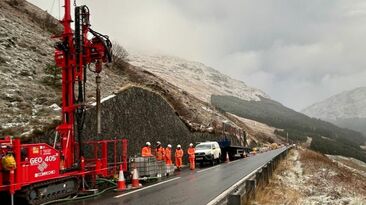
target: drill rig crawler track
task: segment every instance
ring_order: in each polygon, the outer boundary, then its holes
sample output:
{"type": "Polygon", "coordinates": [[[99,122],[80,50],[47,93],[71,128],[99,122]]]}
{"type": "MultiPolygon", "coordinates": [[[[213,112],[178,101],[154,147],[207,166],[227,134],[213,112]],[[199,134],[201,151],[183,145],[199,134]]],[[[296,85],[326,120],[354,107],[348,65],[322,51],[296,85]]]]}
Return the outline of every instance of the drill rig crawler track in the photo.
{"type": "Polygon", "coordinates": [[[37,183],[26,187],[21,190],[20,195],[27,200],[28,204],[33,205],[41,204],[53,200],[63,198],[75,194],[79,191],[80,185],[80,177],[71,177],[63,178],[37,183]]]}

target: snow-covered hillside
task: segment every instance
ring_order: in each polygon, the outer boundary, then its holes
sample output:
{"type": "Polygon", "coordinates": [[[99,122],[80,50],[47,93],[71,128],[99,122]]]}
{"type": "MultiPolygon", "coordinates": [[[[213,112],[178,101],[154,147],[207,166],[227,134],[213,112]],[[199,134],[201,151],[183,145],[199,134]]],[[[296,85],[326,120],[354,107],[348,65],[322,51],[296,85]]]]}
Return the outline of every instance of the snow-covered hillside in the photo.
{"type": "Polygon", "coordinates": [[[216,70],[201,63],[197,62],[188,61],[177,57],[144,55],[139,54],[137,55],[131,55],[128,57],[129,63],[147,70],[170,82],[205,102],[210,102],[211,98],[211,95],[228,95],[233,96],[250,101],[260,101],[259,96],[271,98],[261,90],[247,86],[244,82],[230,78],[230,77],[221,73],[216,70]]]}
{"type": "Polygon", "coordinates": [[[340,127],[346,128],[361,132],[366,136],[366,129],[365,125],[366,121],[366,87],[361,87],[350,91],[343,92],[337,95],[331,97],[323,101],[310,106],[302,111],[304,114],[330,122],[340,127]]]}
{"type": "Polygon", "coordinates": [[[350,91],[346,91],[339,94],[331,97],[321,102],[312,105],[302,110],[303,113],[312,117],[328,120],[344,119],[351,118],[366,118],[366,87],[361,87],[350,91]]]}
{"type": "MultiPolygon", "coordinates": [[[[55,40],[50,37],[55,33],[59,33],[61,29],[59,23],[45,12],[26,1],[0,0],[0,97],[0,137],[8,135],[35,138],[39,136],[45,136],[48,129],[53,130],[60,120],[61,94],[60,80],[58,76],[54,76],[45,71],[54,69],[53,57],[55,40]]],[[[103,98],[122,91],[128,87],[139,87],[161,95],[172,107],[178,116],[187,126],[191,132],[222,133],[223,122],[225,122],[225,131],[231,134],[236,133],[240,127],[211,105],[197,98],[189,92],[173,84],[174,79],[165,79],[157,75],[153,75],[148,71],[124,62],[119,62],[104,68],[100,75],[102,79],[101,93],[103,98]]],[[[95,75],[91,72],[87,73],[87,102],[92,104],[95,100],[95,75]]],[[[244,130],[248,130],[244,123],[240,123],[244,130]]],[[[255,131],[251,133],[251,137],[256,135],[255,131]]]]}
{"type": "Polygon", "coordinates": [[[45,80],[47,76],[44,71],[47,66],[52,60],[53,47],[54,43],[50,38],[52,34],[35,22],[38,16],[43,17],[47,14],[30,4],[26,3],[19,3],[19,9],[15,1],[6,1],[0,0],[0,7],[0,95],[1,93],[0,102],[0,133],[10,134],[17,133],[26,133],[31,130],[50,123],[57,117],[50,106],[58,101],[57,91],[54,90],[52,86],[48,86],[45,80]]]}

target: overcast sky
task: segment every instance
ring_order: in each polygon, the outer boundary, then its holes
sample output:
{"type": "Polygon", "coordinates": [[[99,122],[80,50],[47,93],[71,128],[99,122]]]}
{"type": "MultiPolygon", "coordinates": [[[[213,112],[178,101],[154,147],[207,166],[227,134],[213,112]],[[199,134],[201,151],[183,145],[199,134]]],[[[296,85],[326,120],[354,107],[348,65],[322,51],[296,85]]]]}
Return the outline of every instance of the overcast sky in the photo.
{"type": "MultiPolygon", "coordinates": [[[[253,1],[245,0],[127,0],[77,0],[78,4],[87,3],[91,11],[93,28],[97,31],[107,34],[129,50],[133,50],[178,56],[190,60],[199,61],[235,78],[246,82],[248,85],[262,89],[274,99],[296,110],[300,110],[311,104],[343,91],[366,85],[366,0],[271,0],[257,0],[253,1]]],[[[59,17],[59,0],[28,0],[44,9],[59,17]]]]}

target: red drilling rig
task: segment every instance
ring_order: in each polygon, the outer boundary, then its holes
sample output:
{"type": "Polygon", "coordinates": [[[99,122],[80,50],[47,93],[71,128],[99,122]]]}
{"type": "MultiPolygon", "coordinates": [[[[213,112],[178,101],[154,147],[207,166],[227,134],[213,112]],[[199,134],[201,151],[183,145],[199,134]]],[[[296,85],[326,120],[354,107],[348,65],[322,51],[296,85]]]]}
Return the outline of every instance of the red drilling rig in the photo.
{"type": "Polygon", "coordinates": [[[0,192],[6,192],[10,193],[12,204],[14,203],[14,195],[24,197],[29,204],[39,204],[71,195],[85,189],[87,183],[95,184],[96,179],[100,177],[109,177],[114,175],[118,172],[117,168],[121,165],[123,171],[127,171],[127,139],[100,140],[83,142],[83,131],[86,108],[86,91],[87,69],[96,73],[97,93],[97,134],[101,134],[100,117],[100,78],[99,74],[102,70],[102,65],[112,61],[111,44],[107,36],[101,34],[91,29],[89,19],[90,14],[88,6],[75,6],[74,31],[71,27],[72,20],[71,15],[71,0],[65,0],[64,10],[65,14],[62,23],[64,30],[61,36],[57,36],[60,40],[55,46],[55,64],[62,69],[62,123],[57,127],[53,146],[45,143],[23,144],[19,138],[6,137],[5,139],[0,139],[0,156],[2,163],[0,167],[0,192]],[[88,153],[83,153],[86,148],[88,153]]]}

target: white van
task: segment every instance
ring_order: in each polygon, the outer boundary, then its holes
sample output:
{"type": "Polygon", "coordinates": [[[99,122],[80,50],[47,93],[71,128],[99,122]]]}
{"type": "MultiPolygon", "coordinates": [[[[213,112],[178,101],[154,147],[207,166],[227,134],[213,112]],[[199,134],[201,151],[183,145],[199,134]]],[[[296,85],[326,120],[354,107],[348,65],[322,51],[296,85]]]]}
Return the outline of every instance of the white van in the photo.
{"type": "Polygon", "coordinates": [[[196,163],[202,165],[204,161],[205,162],[210,162],[212,166],[213,165],[216,163],[220,163],[221,155],[221,151],[220,147],[218,143],[213,141],[208,141],[210,142],[203,142],[196,145],[195,150],[195,159],[196,163]]]}

